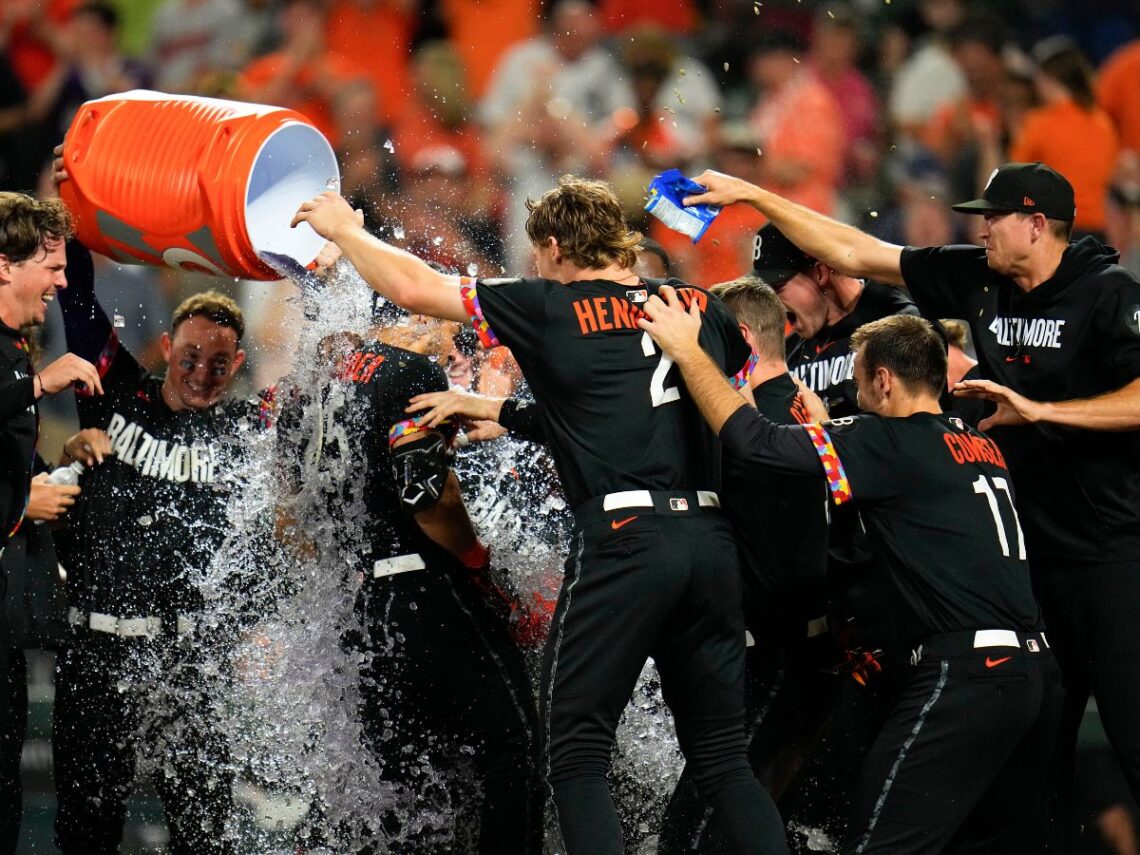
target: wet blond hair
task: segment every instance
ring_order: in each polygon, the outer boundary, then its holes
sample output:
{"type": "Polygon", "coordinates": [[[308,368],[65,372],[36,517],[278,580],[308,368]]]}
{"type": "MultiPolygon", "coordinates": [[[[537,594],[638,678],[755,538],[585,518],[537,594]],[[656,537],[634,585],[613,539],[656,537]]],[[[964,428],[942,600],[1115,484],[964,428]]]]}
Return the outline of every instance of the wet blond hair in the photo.
{"type": "Polygon", "coordinates": [[[580,269],[600,269],[616,263],[621,267],[632,269],[637,260],[637,252],[642,236],[628,228],[621,206],[614,192],[606,182],[565,175],[560,178],[556,187],[548,191],[536,202],[528,200],[526,206],[530,213],[525,229],[532,243],[541,244],[551,237],[555,238],[563,255],[580,269]]]}

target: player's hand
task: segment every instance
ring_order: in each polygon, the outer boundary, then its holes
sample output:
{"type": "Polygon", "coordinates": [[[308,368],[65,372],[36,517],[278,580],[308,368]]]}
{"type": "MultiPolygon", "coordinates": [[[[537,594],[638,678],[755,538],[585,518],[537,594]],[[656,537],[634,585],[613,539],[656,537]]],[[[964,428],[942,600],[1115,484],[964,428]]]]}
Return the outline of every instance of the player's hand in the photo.
{"type": "Polygon", "coordinates": [[[649,333],[662,351],[679,363],[688,357],[700,352],[699,332],[702,321],[698,302],[694,300],[687,311],[678,298],[675,288],[666,285],[661,287],[658,293],[649,298],[643,309],[648,318],[638,320],[638,326],[649,333]]]}
{"type": "Polygon", "coordinates": [[[69,176],[64,164],[63,153],[63,144],[58,144],[53,150],[54,157],[52,163],[52,181],[57,193],[60,185],[63,181],[68,180],[69,176]]]}
{"type": "Polygon", "coordinates": [[[994,402],[997,406],[995,413],[978,423],[978,430],[985,431],[1000,425],[1012,426],[1033,423],[1041,420],[1043,408],[1040,403],[1029,399],[1000,384],[987,380],[969,380],[956,383],[952,391],[956,397],[978,398],[994,402]]]}
{"type": "Polygon", "coordinates": [[[69,461],[78,461],[89,467],[102,463],[105,458],[112,455],[112,443],[107,433],[101,429],[89,428],[80,431],[69,438],[65,443],[63,449],[64,458],[69,461]]]}
{"type": "Polygon", "coordinates": [[[493,440],[508,434],[508,430],[495,421],[487,420],[474,420],[465,428],[464,435],[468,442],[481,442],[493,440]]]}
{"type": "Polygon", "coordinates": [[[103,389],[98,371],[92,363],[72,353],[67,353],[48,365],[37,374],[43,394],[56,394],[74,383],[84,384],[88,391],[102,395],[103,389]]]}
{"type": "Polygon", "coordinates": [[[455,389],[446,391],[420,394],[411,399],[405,411],[411,413],[426,411],[419,418],[419,424],[426,428],[437,428],[444,420],[457,416],[466,422],[484,421],[497,422],[500,414],[503,399],[486,397],[455,389]]]}
{"type": "Polygon", "coordinates": [[[47,484],[48,473],[43,473],[32,480],[26,513],[26,517],[31,520],[52,522],[58,520],[75,504],[76,498],[82,490],[79,486],[47,484]]]}
{"type": "Polygon", "coordinates": [[[742,201],[746,201],[754,197],[759,188],[750,182],[713,170],[707,170],[692,180],[708,188],[706,193],[684,197],[682,203],[686,206],[698,204],[707,204],[726,206],[742,201]]]}
{"type": "Polygon", "coordinates": [[[291,227],[296,227],[299,223],[306,222],[321,236],[328,240],[335,241],[338,233],[361,227],[362,215],[355,211],[344,198],[334,191],[327,191],[300,205],[291,222],[291,227]]]}
{"type": "Polygon", "coordinates": [[[830,416],[826,406],[821,398],[799,378],[792,374],[792,379],[798,389],[797,397],[803,405],[813,422],[821,423],[829,420],[830,416]]]}

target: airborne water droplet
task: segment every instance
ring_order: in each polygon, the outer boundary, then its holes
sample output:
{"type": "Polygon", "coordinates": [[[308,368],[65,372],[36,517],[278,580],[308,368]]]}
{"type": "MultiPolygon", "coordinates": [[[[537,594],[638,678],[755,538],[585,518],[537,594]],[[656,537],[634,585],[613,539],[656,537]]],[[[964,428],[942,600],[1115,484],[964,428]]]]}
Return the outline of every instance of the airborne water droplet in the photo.
{"type": "Polygon", "coordinates": [[[125,328],[125,317],[120,314],[115,314],[113,317],[113,326],[116,328],[125,328]]]}

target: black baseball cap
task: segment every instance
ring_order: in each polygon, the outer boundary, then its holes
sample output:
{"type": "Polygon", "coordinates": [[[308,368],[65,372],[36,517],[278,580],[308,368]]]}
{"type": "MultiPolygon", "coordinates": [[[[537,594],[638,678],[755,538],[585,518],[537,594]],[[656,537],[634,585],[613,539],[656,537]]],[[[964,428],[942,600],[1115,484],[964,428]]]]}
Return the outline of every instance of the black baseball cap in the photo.
{"type": "Polygon", "coordinates": [[[982,198],[952,206],[955,211],[969,214],[1022,212],[1043,214],[1050,219],[1072,222],[1075,216],[1075,204],[1073,187],[1067,179],[1055,170],[1041,162],[1027,163],[1007,163],[993,172],[983,191],[982,198]]]}
{"type": "Polygon", "coordinates": [[[773,224],[769,223],[759,230],[754,238],[753,249],[753,272],[775,289],[794,276],[811,268],[816,261],[796,246],[782,233],[773,224]]]}

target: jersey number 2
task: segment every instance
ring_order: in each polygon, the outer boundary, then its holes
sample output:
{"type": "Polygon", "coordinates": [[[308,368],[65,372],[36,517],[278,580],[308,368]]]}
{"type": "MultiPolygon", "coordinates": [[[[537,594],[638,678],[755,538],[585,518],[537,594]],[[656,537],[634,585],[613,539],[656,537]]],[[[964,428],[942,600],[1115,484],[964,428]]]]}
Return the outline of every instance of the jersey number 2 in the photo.
{"type": "MultiPolygon", "coordinates": [[[[664,386],[668,375],[674,364],[671,358],[662,353],[660,359],[651,379],[650,392],[652,406],[657,407],[679,400],[680,394],[677,386],[664,386]]],[[[649,333],[645,332],[642,339],[642,352],[647,357],[652,357],[657,353],[655,344],[649,333]]]]}
{"type": "Polygon", "coordinates": [[[975,493],[984,495],[994,520],[1000,546],[1004,557],[1010,557],[1010,547],[1005,525],[1000,515],[996,493],[994,488],[1004,492],[1012,514],[1018,542],[1018,558],[1022,560],[1026,559],[1026,550],[1017,512],[1013,502],[1008,483],[1005,478],[997,477],[992,479],[993,488],[990,485],[990,481],[982,474],[973,483],[975,493]]]}

